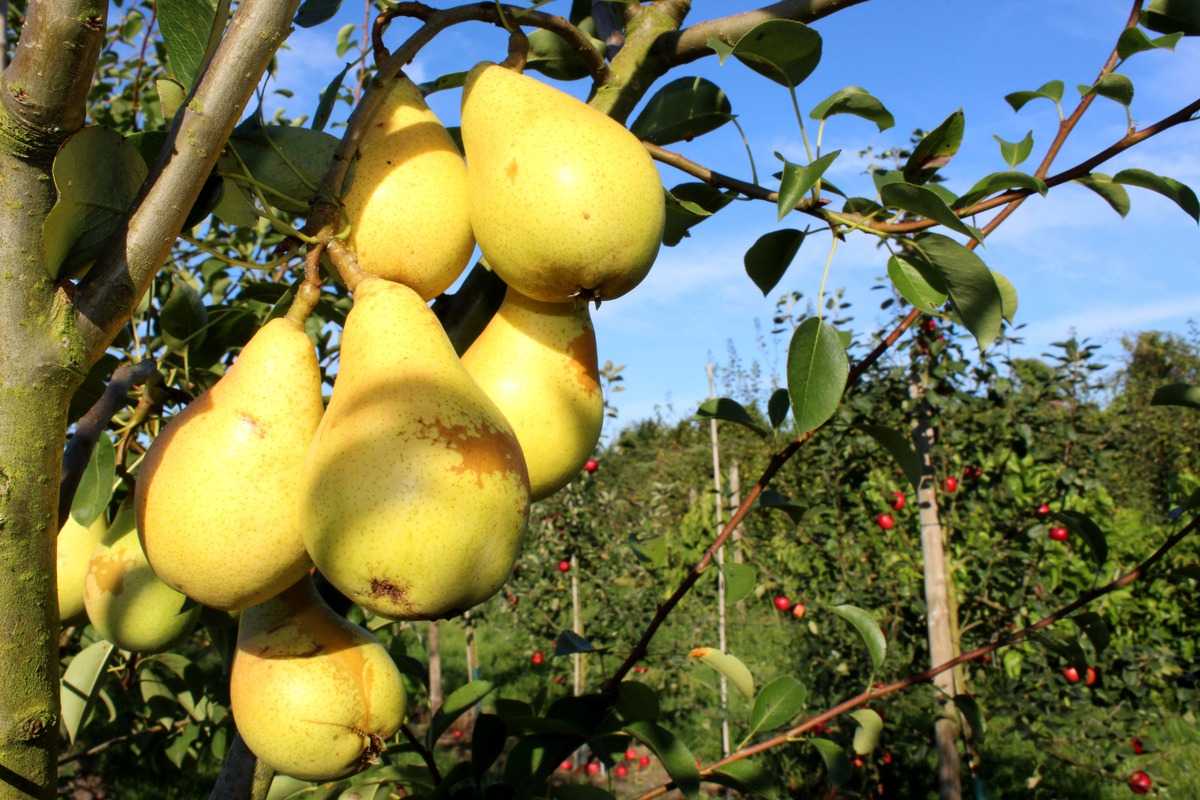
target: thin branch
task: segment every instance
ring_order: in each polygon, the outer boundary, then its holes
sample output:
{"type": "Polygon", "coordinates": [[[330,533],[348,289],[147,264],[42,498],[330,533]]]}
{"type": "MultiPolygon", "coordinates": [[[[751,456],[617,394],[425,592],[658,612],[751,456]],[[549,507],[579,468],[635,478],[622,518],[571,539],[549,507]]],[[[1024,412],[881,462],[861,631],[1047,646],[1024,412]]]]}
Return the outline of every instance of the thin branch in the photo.
{"type": "Polygon", "coordinates": [[[213,788],[208,796],[208,800],[260,800],[265,797],[274,772],[259,760],[249,749],[240,735],[235,732],[234,738],[213,788]]]}
{"type": "Polygon", "coordinates": [[[756,10],[700,22],[664,39],[659,54],[669,66],[673,66],[691,62],[705,56],[716,54],[708,45],[709,40],[714,38],[732,46],[748,31],[765,21],[776,19],[788,19],[808,23],[861,3],[867,0],[784,0],[756,10]]]}
{"type": "Polygon", "coordinates": [[[402,724],[400,730],[404,736],[414,748],[424,761],[430,771],[435,784],[441,784],[442,777],[433,754],[422,744],[407,724],[402,724]]]}
{"type": "Polygon", "coordinates": [[[65,448],[60,489],[58,519],[60,527],[67,519],[75,492],[96,444],[114,415],[126,405],[128,394],[132,388],[148,381],[157,375],[157,364],[152,360],[145,360],[135,364],[122,364],[114,370],[112,377],[101,396],[77,422],[75,432],[65,448]]]}
{"type": "Polygon", "coordinates": [[[76,297],[77,322],[91,363],[111,341],[168,256],[190,210],[254,90],[257,80],[288,33],[299,0],[243,0],[190,100],[179,110],[160,157],[126,226],[80,285],[76,297]]]}
{"type": "MultiPolygon", "coordinates": [[[[666,601],[659,605],[654,616],[625,660],[605,683],[602,692],[612,694],[622,680],[639,661],[647,655],[650,642],[666,619],[697,581],[752,508],[775,475],[790,458],[816,434],[818,428],[802,434],[773,455],[764,470],[699,561],[691,567],[684,579],[666,601]]],[[[921,312],[914,308],[880,342],[868,355],[854,365],[848,376],[845,392],[850,392],[858,383],[867,370],[881,357],[918,318],[921,312]]]]}
{"type": "MultiPolygon", "coordinates": [[[[702,776],[708,776],[733,763],[782,745],[794,742],[797,737],[814,729],[855,708],[930,681],[936,676],[961,664],[978,660],[1001,648],[1019,643],[1033,634],[1045,629],[1103,596],[1125,588],[1136,581],[1145,578],[1150,571],[1169,552],[1200,526],[1200,517],[1196,517],[1184,528],[1167,538],[1157,550],[1132,569],[1109,583],[1082,593],[1072,602],[1026,627],[999,637],[990,643],[965,653],[924,671],[887,684],[877,685],[818,714],[782,733],[751,746],[741,749],[701,770],[702,776]]],[[[651,800],[666,793],[673,785],[668,784],[643,793],[637,800],[651,800]]]]}

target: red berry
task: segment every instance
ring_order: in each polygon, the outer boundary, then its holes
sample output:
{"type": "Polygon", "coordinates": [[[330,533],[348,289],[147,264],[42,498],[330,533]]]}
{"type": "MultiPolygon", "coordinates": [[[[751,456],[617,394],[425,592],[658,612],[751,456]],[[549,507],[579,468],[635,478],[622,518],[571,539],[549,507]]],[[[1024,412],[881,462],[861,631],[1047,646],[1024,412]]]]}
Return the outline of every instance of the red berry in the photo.
{"type": "Polygon", "coordinates": [[[895,526],[895,521],[891,514],[882,513],[875,516],[875,521],[879,528],[884,531],[892,530],[895,526]]]}
{"type": "Polygon", "coordinates": [[[1069,532],[1065,527],[1059,526],[1055,526],[1050,528],[1047,536],[1052,540],[1058,542],[1066,542],[1069,537],[1069,532]]]}
{"type": "Polygon", "coordinates": [[[545,656],[543,652],[539,650],[537,650],[532,653],[530,660],[531,664],[536,667],[544,664],[545,660],[545,656]]]}
{"type": "Polygon", "coordinates": [[[639,674],[643,674],[648,671],[648,667],[643,666],[639,665],[634,667],[634,672],[639,674]]]}
{"type": "Polygon", "coordinates": [[[860,757],[856,756],[852,761],[853,768],[862,768],[864,765],[864,760],[860,757]]]}
{"type": "Polygon", "coordinates": [[[780,595],[774,598],[773,602],[775,607],[778,611],[786,613],[791,610],[792,605],[789,599],[786,596],[780,595]]]}
{"type": "Polygon", "coordinates": [[[906,504],[906,497],[904,492],[896,490],[892,492],[893,498],[890,504],[891,508],[898,511],[904,508],[906,504]]]}
{"type": "Polygon", "coordinates": [[[589,776],[593,776],[597,775],[600,771],[600,766],[599,762],[595,761],[589,761],[586,766],[586,771],[589,776]]]}
{"type": "Polygon", "coordinates": [[[1095,685],[1098,679],[1097,671],[1092,666],[1088,666],[1085,671],[1084,681],[1086,686],[1091,686],[1095,685]]]}
{"type": "Polygon", "coordinates": [[[1139,770],[1131,775],[1128,782],[1130,790],[1135,794],[1141,795],[1148,794],[1152,786],[1152,781],[1149,775],[1144,771],[1139,770]]]}
{"type": "Polygon", "coordinates": [[[800,620],[806,615],[806,608],[804,604],[797,602],[792,608],[792,614],[795,619],[800,620]]]}
{"type": "Polygon", "coordinates": [[[560,771],[566,772],[570,772],[573,768],[573,764],[571,760],[567,759],[562,762],[559,767],[560,771]]]}
{"type": "Polygon", "coordinates": [[[1134,753],[1140,756],[1145,751],[1143,742],[1137,736],[1131,739],[1130,743],[1134,753]]]}
{"type": "Polygon", "coordinates": [[[650,766],[651,762],[651,759],[649,755],[642,755],[638,760],[639,768],[644,769],[650,766]]]}
{"type": "Polygon", "coordinates": [[[949,494],[952,494],[956,492],[958,487],[958,479],[953,476],[949,476],[944,479],[943,486],[944,491],[949,494]]]}
{"type": "Polygon", "coordinates": [[[623,763],[615,766],[613,771],[616,778],[624,778],[628,776],[629,772],[628,767],[623,763]]]}
{"type": "Polygon", "coordinates": [[[1073,684],[1079,682],[1080,676],[1077,669],[1073,666],[1068,666],[1062,669],[1062,673],[1067,682],[1073,684]]]}
{"type": "Polygon", "coordinates": [[[963,478],[966,480],[977,480],[982,476],[982,472],[981,468],[975,465],[969,465],[964,469],[963,478]]]}
{"type": "Polygon", "coordinates": [[[1040,519],[1044,519],[1050,515],[1051,510],[1047,503],[1042,503],[1037,508],[1035,512],[1036,516],[1040,519]]]}
{"type": "Polygon", "coordinates": [[[932,318],[927,318],[923,324],[923,329],[928,333],[932,333],[937,330],[938,325],[936,319],[932,318]]]}
{"type": "Polygon", "coordinates": [[[584,465],[584,470],[589,474],[595,473],[598,469],[599,464],[597,460],[593,458],[586,461],[584,465]]]}
{"type": "Polygon", "coordinates": [[[633,761],[637,760],[638,756],[637,751],[632,747],[630,747],[625,751],[624,756],[627,761],[633,761]]]}
{"type": "Polygon", "coordinates": [[[463,737],[463,730],[456,728],[451,731],[452,738],[456,740],[461,740],[463,737]]]}
{"type": "Polygon", "coordinates": [[[558,562],[557,568],[561,573],[565,573],[569,571],[571,567],[570,561],[564,559],[558,562]]]}
{"type": "Polygon", "coordinates": [[[893,761],[893,755],[889,752],[884,752],[882,756],[881,760],[884,765],[890,765],[893,761]]]}

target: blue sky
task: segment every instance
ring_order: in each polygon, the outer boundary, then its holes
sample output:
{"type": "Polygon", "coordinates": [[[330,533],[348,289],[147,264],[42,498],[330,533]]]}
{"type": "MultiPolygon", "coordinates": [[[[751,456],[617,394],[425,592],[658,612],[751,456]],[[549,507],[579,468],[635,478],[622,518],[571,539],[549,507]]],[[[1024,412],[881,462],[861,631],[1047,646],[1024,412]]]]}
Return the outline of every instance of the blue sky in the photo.
{"type": "MultiPolygon", "coordinates": [[[[960,152],[944,171],[950,188],[962,193],[982,175],[1006,168],[992,134],[1014,142],[1033,130],[1035,151],[1023,168],[1032,171],[1056,131],[1057,118],[1050,102],[1033,102],[1016,115],[1002,99],[1006,93],[1061,78],[1068,87],[1063,101],[1068,114],[1077,98],[1076,84],[1092,82],[1128,12],[1128,0],[1004,0],[928,0],[919,4],[871,0],[815,24],[825,43],[821,65],[799,90],[804,111],[848,84],[862,85],[882,100],[898,120],[895,127],[881,134],[867,121],[845,115],[829,121],[823,150],[844,150],[826,175],[847,193],[875,196],[857,151],[905,144],[913,128],[931,129],[959,106],[966,112],[966,136],[960,152]]],[[[981,254],[989,266],[1006,274],[1018,288],[1025,343],[1013,354],[1036,355],[1072,331],[1102,344],[1107,358],[1119,358],[1121,336],[1145,328],[1185,331],[1189,319],[1200,319],[1200,230],[1180,209],[1157,195],[1131,187],[1132,211],[1123,221],[1089,190],[1069,184],[1028,202],[989,239],[981,254]]],[[[758,345],[758,330],[767,331],[778,293],[794,290],[814,299],[828,248],[828,235],[811,236],[774,293],[766,299],[744,273],[743,254],[761,233],[811,221],[794,214],[779,224],[773,205],[757,201],[734,203],[695,229],[678,247],[663,249],[648,279],[632,293],[595,312],[600,358],[624,365],[625,391],[611,398],[621,414],[607,432],[658,411],[672,419],[688,415],[707,394],[705,363],[725,361],[730,342],[745,361],[758,361],[769,377],[782,375],[786,341],[758,345]]],[[[689,65],[672,76],[701,75],[719,84],[729,96],[763,174],[775,170],[774,150],[803,163],[803,150],[785,90],[731,60],[722,67],[714,56],[689,65]]],[[[1200,42],[1184,39],[1176,50],[1137,54],[1120,69],[1136,83],[1132,116],[1139,127],[1175,111],[1200,94],[1200,42]]],[[[344,63],[333,50],[340,26],[361,20],[362,4],[349,0],[337,18],[316,28],[296,31],[280,59],[280,84],[296,92],[291,101],[275,95],[266,103],[268,116],[280,104],[289,113],[311,113],[320,90],[344,63]]],[[[878,308],[886,294],[869,289],[885,271],[885,260],[866,237],[853,236],[837,251],[829,288],[844,287],[859,335],[889,324],[894,315],[878,308]]],[[[485,24],[470,24],[449,30],[425,50],[409,72],[417,81],[468,68],[478,60],[503,58],[505,37],[485,24]]],[[[1099,168],[1109,174],[1135,165],[1200,187],[1200,125],[1182,125],[1099,168]]],[[[1112,101],[1098,99],[1054,164],[1057,172],[1082,160],[1124,135],[1125,111],[1112,101]]],[[[693,142],[672,147],[719,171],[749,178],[745,152],[734,126],[727,125],[693,142]]],[[[695,0],[689,22],[760,6],[743,0],[695,0]]],[[[457,124],[459,93],[447,92],[431,97],[431,105],[447,125],[457,124]]],[[[667,187],[692,179],[663,166],[667,187]]],[[[415,23],[401,21],[388,37],[394,45],[415,23]]],[[[565,14],[570,0],[556,0],[545,8],[565,14]]],[[[555,85],[578,94],[586,90],[584,82],[555,85]]]]}

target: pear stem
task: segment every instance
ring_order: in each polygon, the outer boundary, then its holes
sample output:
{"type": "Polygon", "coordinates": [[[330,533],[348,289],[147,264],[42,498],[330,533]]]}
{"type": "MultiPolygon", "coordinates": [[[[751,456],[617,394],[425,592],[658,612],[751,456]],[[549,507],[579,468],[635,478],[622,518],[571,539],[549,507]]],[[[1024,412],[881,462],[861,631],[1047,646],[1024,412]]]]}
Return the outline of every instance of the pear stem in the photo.
{"type": "Polygon", "coordinates": [[[527,62],[529,46],[528,38],[520,28],[514,28],[509,35],[507,56],[500,65],[519,73],[523,73],[527,62]]]}
{"type": "Polygon", "coordinates": [[[306,280],[299,285],[296,295],[286,314],[287,318],[298,325],[302,326],[313,310],[320,297],[320,290],[319,285],[315,285],[306,280]]]}
{"type": "Polygon", "coordinates": [[[327,252],[331,261],[348,289],[353,292],[356,286],[365,278],[369,276],[359,265],[354,251],[342,241],[338,239],[331,239],[327,245],[327,252]]]}

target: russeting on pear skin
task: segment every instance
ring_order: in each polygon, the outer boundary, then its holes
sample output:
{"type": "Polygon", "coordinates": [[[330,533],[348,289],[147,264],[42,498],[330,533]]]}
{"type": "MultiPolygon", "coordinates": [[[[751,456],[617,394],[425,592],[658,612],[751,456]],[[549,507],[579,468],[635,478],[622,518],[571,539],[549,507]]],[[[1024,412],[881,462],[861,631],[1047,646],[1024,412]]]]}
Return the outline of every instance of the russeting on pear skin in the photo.
{"type": "Polygon", "coordinates": [[[64,625],[79,621],[84,613],[84,585],[91,557],[96,548],[103,540],[108,529],[106,521],[102,513],[88,526],[81,525],[70,515],[59,532],[56,542],[56,572],[59,618],[64,625]]]}
{"type": "Polygon", "coordinates": [[[367,276],[353,289],[354,303],[342,332],[340,368],[329,405],[310,450],[304,478],[301,528],[309,554],[324,576],[354,602],[380,615],[401,619],[434,619],[455,615],[487,599],[498,590],[511,572],[528,516],[529,480],[520,447],[507,421],[466,372],[434,314],[414,291],[399,284],[367,276]]]}
{"type": "Polygon", "coordinates": [[[99,634],[122,649],[151,653],[166,649],[189,632],[199,615],[200,606],[193,604],[188,609],[186,597],[169,586],[156,576],[145,557],[136,530],[129,530],[110,545],[100,544],[92,555],[85,580],[84,601],[88,618],[99,634]]]}
{"type": "Polygon", "coordinates": [[[545,303],[528,298],[509,287],[501,307],[461,359],[465,369],[511,423],[525,458],[533,501],[551,495],[575,477],[593,451],[600,436],[604,409],[597,364],[596,339],[585,300],[561,304],[545,303]]]}
{"type": "Polygon", "coordinates": [[[382,107],[360,143],[351,182],[342,202],[351,228],[350,241],[363,271],[409,285],[427,300],[447,290],[468,263],[474,247],[469,215],[466,169],[462,157],[445,128],[424,101],[418,88],[402,75],[395,80],[382,107]]]}
{"type": "Polygon", "coordinates": [[[537,80],[485,61],[470,72],[465,85],[462,109],[462,134],[466,153],[472,229],[489,266],[509,285],[526,296],[547,302],[563,302],[580,295],[608,300],[626,294],[646,276],[659,249],[665,217],[664,192],[656,169],[642,144],[621,124],[572,97],[537,80]]]}
{"type": "Polygon", "coordinates": [[[138,525],[149,562],[162,580],[202,604],[225,610],[237,610],[268,599],[297,581],[310,565],[298,525],[299,487],[304,459],[323,412],[320,373],[314,347],[297,319],[282,317],[270,321],[252,337],[226,375],[168,424],[152,445],[138,473],[136,500],[138,525]]]}
{"type": "Polygon", "coordinates": [[[366,631],[336,614],[321,600],[308,576],[282,594],[242,612],[230,685],[231,707],[237,729],[251,752],[277,771],[304,780],[329,780],[363,768],[382,750],[383,741],[392,736],[403,721],[406,702],[403,680],[385,648],[366,631]]]}

